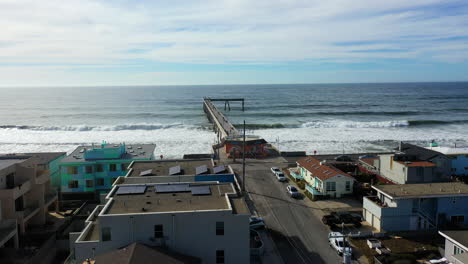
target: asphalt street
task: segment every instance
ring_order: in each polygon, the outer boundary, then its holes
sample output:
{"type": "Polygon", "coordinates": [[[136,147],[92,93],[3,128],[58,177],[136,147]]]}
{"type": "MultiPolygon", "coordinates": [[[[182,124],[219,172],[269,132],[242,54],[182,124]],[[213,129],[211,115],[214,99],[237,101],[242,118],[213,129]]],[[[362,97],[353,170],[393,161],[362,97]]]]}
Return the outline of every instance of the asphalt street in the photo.
{"type": "MultiPolygon", "coordinates": [[[[324,263],[334,264],[341,263],[341,258],[328,246],[328,228],[321,223],[319,209],[311,207],[305,203],[304,199],[309,199],[305,197],[298,199],[290,198],[286,191],[287,182],[282,183],[278,181],[269,168],[275,166],[280,168],[286,166],[289,162],[280,158],[266,160],[248,160],[246,168],[246,190],[253,202],[249,204],[256,211],[258,215],[264,218],[275,244],[284,263],[315,263],[319,264],[324,263]]],[[[242,175],[242,167],[241,163],[230,164],[239,175],[242,175]]]]}

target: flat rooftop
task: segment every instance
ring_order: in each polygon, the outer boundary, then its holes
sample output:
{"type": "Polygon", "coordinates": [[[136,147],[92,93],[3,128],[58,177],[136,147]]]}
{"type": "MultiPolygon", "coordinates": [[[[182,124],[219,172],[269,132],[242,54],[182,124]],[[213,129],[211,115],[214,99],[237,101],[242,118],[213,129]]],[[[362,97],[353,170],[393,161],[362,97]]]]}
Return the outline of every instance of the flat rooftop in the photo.
{"type": "Polygon", "coordinates": [[[446,183],[431,183],[409,184],[405,184],[385,185],[371,186],[375,189],[381,191],[390,196],[394,198],[404,198],[421,197],[425,197],[452,196],[468,196],[468,185],[460,182],[448,182],[446,183]]]}
{"type": "Polygon", "coordinates": [[[170,184],[146,185],[146,191],[134,194],[120,194],[118,189],[129,185],[122,185],[118,187],[116,191],[112,196],[113,200],[105,214],[126,214],[145,213],[193,211],[206,210],[229,210],[229,206],[231,205],[234,213],[249,213],[248,209],[243,198],[226,198],[225,194],[237,194],[232,184],[197,184],[193,183],[184,185],[191,187],[201,188],[210,190],[201,194],[196,194],[192,191],[170,191],[160,192],[159,186],[173,186],[182,184],[170,184]]]}
{"type": "Polygon", "coordinates": [[[12,158],[5,159],[1,159],[0,157],[0,170],[4,169],[8,167],[17,163],[19,163],[24,161],[27,159],[10,159],[12,158]]]}
{"type": "Polygon", "coordinates": [[[167,176],[171,175],[170,169],[174,167],[180,166],[180,173],[175,175],[197,175],[196,169],[201,166],[205,165],[207,170],[204,174],[215,174],[213,168],[211,159],[197,159],[189,160],[179,159],[177,160],[165,160],[143,161],[135,161],[131,167],[133,171],[127,176],[132,177],[161,176],[167,176]]]}
{"type": "Polygon", "coordinates": [[[439,233],[445,237],[447,237],[457,242],[465,247],[468,247],[468,230],[453,230],[451,231],[439,231],[439,233]]]}
{"type": "Polygon", "coordinates": [[[436,167],[436,165],[434,163],[425,161],[395,161],[407,167],[436,167]]]}
{"type": "MultiPolygon", "coordinates": [[[[154,144],[125,144],[126,151],[120,158],[112,159],[105,158],[97,160],[140,160],[150,159],[153,155],[156,145],[154,144]]],[[[84,153],[86,150],[90,150],[102,147],[99,143],[93,146],[80,146],[75,149],[72,153],[61,160],[61,163],[87,162],[95,162],[96,160],[88,160],[84,159],[84,153]]],[[[106,144],[102,148],[117,148],[120,146],[117,144],[106,144]]]]}
{"type": "Polygon", "coordinates": [[[460,147],[456,148],[444,147],[430,147],[426,148],[428,149],[439,152],[446,155],[467,155],[468,153],[468,147],[460,147]]]}

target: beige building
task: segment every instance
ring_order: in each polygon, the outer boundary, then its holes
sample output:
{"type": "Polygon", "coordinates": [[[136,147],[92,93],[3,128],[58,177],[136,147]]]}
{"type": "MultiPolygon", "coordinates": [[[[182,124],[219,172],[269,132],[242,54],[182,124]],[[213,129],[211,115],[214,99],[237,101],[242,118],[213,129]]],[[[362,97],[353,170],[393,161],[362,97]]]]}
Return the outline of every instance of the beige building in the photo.
{"type": "Polygon", "coordinates": [[[129,245],[136,242],[149,246],[162,246],[173,252],[180,253],[198,258],[204,263],[249,263],[250,259],[249,239],[249,221],[250,213],[243,198],[239,197],[233,183],[193,183],[175,183],[157,184],[119,185],[113,188],[106,198],[106,203],[97,207],[90,215],[82,232],[76,233],[70,233],[70,241],[74,259],[79,262],[129,245]]]}
{"type": "Polygon", "coordinates": [[[18,234],[24,234],[29,226],[41,226],[46,224],[49,209],[55,209],[57,202],[57,192],[51,188],[50,179],[50,171],[49,164],[63,156],[65,153],[32,153],[30,154],[12,154],[0,156],[0,186],[1,218],[4,221],[16,221],[17,229],[18,234]]]}

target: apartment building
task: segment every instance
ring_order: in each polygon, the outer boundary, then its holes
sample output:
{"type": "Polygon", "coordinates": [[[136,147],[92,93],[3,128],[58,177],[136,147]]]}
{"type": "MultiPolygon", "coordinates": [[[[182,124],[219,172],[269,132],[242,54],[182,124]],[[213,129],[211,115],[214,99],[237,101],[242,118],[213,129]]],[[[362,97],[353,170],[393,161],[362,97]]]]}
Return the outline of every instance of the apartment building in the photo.
{"type": "Polygon", "coordinates": [[[445,183],[395,184],[371,186],[377,194],[374,196],[367,196],[363,198],[363,216],[368,223],[378,230],[393,231],[437,229],[447,227],[466,227],[468,223],[468,185],[460,182],[449,182],[445,183]]]}
{"type": "Polygon", "coordinates": [[[176,182],[210,182],[233,183],[237,185],[233,169],[228,165],[218,164],[213,160],[209,158],[203,159],[176,159],[162,160],[140,161],[135,161],[130,164],[128,171],[125,177],[120,177],[116,183],[117,184],[161,183],[176,182]]]}
{"type": "Polygon", "coordinates": [[[135,242],[152,247],[157,246],[162,247],[168,250],[200,259],[204,263],[249,263],[250,259],[249,242],[249,219],[250,213],[243,198],[239,197],[233,184],[212,182],[193,183],[133,184],[115,185],[106,198],[106,203],[97,207],[86,221],[86,225],[82,232],[70,234],[71,247],[74,253],[73,258],[78,262],[130,245],[135,242]]]}
{"type": "Polygon", "coordinates": [[[49,210],[55,210],[57,205],[57,192],[51,187],[50,176],[50,170],[65,153],[29,153],[25,154],[9,154],[0,156],[0,190],[1,212],[1,218],[5,220],[15,220],[18,227],[17,233],[24,234],[28,226],[40,226],[45,224],[47,219],[49,210]]]}
{"type": "Polygon", "coordinates": [[[443,147],[436,145],[437,146],[432,146],[428,147],[428,149],[439,152],[445,155],[449,158],[451,166],[451,175],[457,175],[461,176],[468,175],[468,148],[466,147],[461,148],[459,147],[443,147]]]}
{"type": "Polygon", "coordinates": [[[96,194],[108,192],[112,187],[113,182],[120,176],[126,175],[128,166],[132,161],[141,160],[153,160],[154,156],[155,144],[137,144],[133,145],[125,144],[112,144],[104,143],[99,145],[83,146],[79,146],[69,155],[60,161],[60,179],[53,182],[60,182],[61,199],[77,199],[83,197],[87,197],[94,198],[96,194]]]}

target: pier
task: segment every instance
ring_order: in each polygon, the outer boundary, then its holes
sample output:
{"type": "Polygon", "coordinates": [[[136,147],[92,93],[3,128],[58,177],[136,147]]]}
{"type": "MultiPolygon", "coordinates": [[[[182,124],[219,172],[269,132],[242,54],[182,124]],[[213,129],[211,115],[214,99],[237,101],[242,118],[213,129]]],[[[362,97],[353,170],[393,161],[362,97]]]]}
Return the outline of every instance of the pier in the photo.
{"type": "Polygon", "coordinates": [[[220,99],[213,99],[205,96],[203,103],[204,112],[206,113],[207,117],[212,124],[215,131],[221,139],[229,137],[236,137],[241,136],[239,132],[228,120],[223,113],[221,113],[213,103],[215,101],[221,101],[225,102],[225,110],[227,107],[230,111],[230,103],[228,102],[234,101],[238,101],[242,102],[242,110],[244,110],[244,99],[239,98],[235,98],[231,99],[230,98],[220,99]]]}

